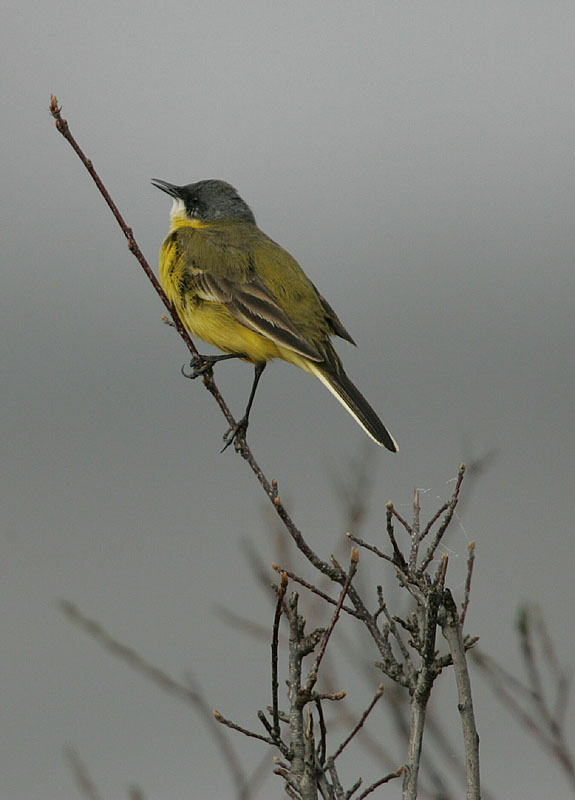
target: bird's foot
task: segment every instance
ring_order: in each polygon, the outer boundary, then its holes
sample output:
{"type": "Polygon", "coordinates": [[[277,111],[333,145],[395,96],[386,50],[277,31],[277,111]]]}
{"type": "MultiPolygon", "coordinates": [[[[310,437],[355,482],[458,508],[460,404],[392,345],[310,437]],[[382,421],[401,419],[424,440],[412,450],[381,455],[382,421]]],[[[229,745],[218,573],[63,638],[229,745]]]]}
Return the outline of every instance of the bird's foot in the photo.
{"type": "Polygon", "coordinates": [[[198,356],[200,357],[194,358],[189,362],[190,372],[186,371],[186,365],[182,365],[181,374],[188,379],[195,379],[203,375],[207,372],[213,370],[213,362],[210,361],[208,357],[198,356]]]}
{"type": "Polygon", "coordinates": [[[205,355],[199,355],[191,359],[189,363],[190,372],[186,372],[186,365],[182,365],[181,372],[184,377],[191,379],[195,379],[204,375],[212,371],[215,364],[221,361],[242,356],[230,355],[226,354],[213,356],[205,355]]]}
{"type": "Polygon", "coordinates": [[[248,425],[248,419],[244,417],[224,434],[223,438],[225,443],[224,446],[220,452],[223,453],[233,442],[236,452],[242,454],[246,445],[246,433],[248,425]]]}

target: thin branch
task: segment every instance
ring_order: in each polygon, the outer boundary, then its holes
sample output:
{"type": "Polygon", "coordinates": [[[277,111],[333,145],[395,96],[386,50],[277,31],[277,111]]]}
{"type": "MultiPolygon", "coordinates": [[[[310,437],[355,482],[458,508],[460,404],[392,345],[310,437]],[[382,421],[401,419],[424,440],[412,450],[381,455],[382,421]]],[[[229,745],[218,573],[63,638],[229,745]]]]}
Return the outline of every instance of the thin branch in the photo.
{"type": "Polygon", "coordinates": [[[272,739],[276,738],[274,732],[272,725],[268,721],[263,711],[259,710],[257,713],[257,717],[272,739]]]}
{"type": "Polygon", "coordinates": [[[339,746],[329,760],[335,761],[349,743],[356,735],[363,726],[369,715],[383,694],[384,690],[383,684],[380,684],[378,687],[372,700],[350,733],[339,746]]]}
{"type": "Polygon", "coordinates": [[[544,696],[543,683],[536,659],[532,634],[533,630],[531,615],[528,607],[522,607],[520,611],[517,623],[517,628],[519,635],[519,641],[523,659],[523,662],[527,672],[529,685],[531,690],[533,702],[538,712],[547,725],[549,722],[544,696]]]}
{"type": "Polygon", "coordinates": [[[445,502],[436,512],[431,518],[427,524],[424,530],[421,534],[420,541],[424,539],[429,533],[431,529],[435,523],[443,513],[447,510],[449,506],[449,502],[445,502]]]}
{"type": "Polygon", "coordinates": [[[551,715],[556,725],[558,730],[563,730],[568,704],[569,694],[571,682],[570,678],[561,667],[557,655],[554,644],[541,613],[538,609],[533,609],[533,622],[540,639],[540,649],[545,655],[545,660],[556,683],[556,695],[554,709],[551,711],[551,715]]]}
{"type": "Polygon", "coordinates": [[[398,513],[394,506],[392,502],[388,502],[387,508],[391,515],[397,519],[404,528],[407,533],[411,536],[413,535],[413,529],[409,522],[398,513]]]}
{"type": "Polygon", "coordinates": [[[160,284],[141,251],[134,238],[132,229],[128,226],[95,169],[92,160],[87,158],[71,132],[67,121],[61,117],[61,107],[58,103],[56,96],[52,94],[49,111],[55,120],[56,128],[68,142],[74,150],[90,175],[118,223],[128,242],[128,247],[137,259],[144,270],[148,278],[167,309],[174,325],[187,345],[192,355],[197,358],[199,354],[187,332],[183,326],[172,305],[163,291],[160,284]]]}
{"type": "Polygon", "coordinates": [[[458,692],[458,709],[460,713],[465,751],[466,767],[466,800],[480,800],[479,741],[474,714],[470,679],[461,629],[461,625],[456,605],[450,591],[445,590],[443,600],[445,611],[445,617],[442,621],[442,632],[448,644],[452,656],[458,692]]]}
{"type": "MultiPolygon", "coordinates": [[[[117,640],[97,622],[86,616],[73,604],[67,601],[60,602],[60,608],[67,618],[98,642],[102,646],[129,666],[166,692],[184,701],[193,707],[204,720],[230,771],[235,786],[242,787],[246,786],[246,777],[238,759],[228,740],[212,721],[212,713],[201,693],[185,686],[174,679],[166,672],[151,664],[134,650],[117,640]]],[[[238,798],[247,797],[243,789],[239,789],[238,798]]]]}
{"type": "Polygon", "coordinates": [[[392,546],[397,564],[405,571],[407,568],[407,563],[397,543],[392,520],[394,515],[399,519],[400,519],[395,510],[392,502],[390,500],[386,505],[386,530],[392,546]]]}
{"type": "Polygon", "coordinates": [[[143,675],[169,693],[195,706],[198,701],[198,694],[190,690],[174,679],[164,671],[146,661],[136,651],[122,643],[109,634],[107,630],[94,620],[84,615],[72,602],[62,601],[60,607],[65,616],[82,629],[114,655],[126,663],[137,672],[143,675]]]}
{"type": "Polygon", "coordinates": [[[358,791],[361,786],[363,782],[363,778],[359,778],[350,788],[345,794],[345,800],[350,800],[354,794],[358,791]]]}
{"type": "Polygon", "coordinates": [[[466,469],[465,464],[461,464],[458,474],[454,491],[448,505],[446,513],[440,526],[426,552],[417,570],[420,575],[424,572],[431,561],[434,557],[437,549],[450,523],[456,508],[458,502],[460,489],[466,469]]]}
{"type": "Polygon", "coordinates": [[[90,774],[87,767],[75,749],[70,747],[66,747],[64,753],[72,772],[76,785],[83,796],[89,800],[103,800],[103,797],[99,791],[90,774]]]}
{"type": "MultiPolygon", "coordinates": [[[[308,589],[309,591],[318,596],[331,605],[336,606],[338,601],[334,599],[319,589],[315,586],[294,573],[272,562],[272,568],[278,572],[285,573],[289,579],[308,589]]],[[[353,608],[344,604],[341,608],[348,614],[362,620],[361,614],[353,608]]]]}
{"type": "MultiPolygon", "coordinates": [[[[56,96],[52,94],[49,111],[55,120],[56,128],[68,142],[74,150],[87,170],[113,214],[128,242],[128,247],[138,261],[167,310],[172,322],[194,359],[198,359],[200,355],[195,345],[173,306],[168,299],[155,275],[141,251],[135,239],[132,229],[128,226],[96,171],[91,160],[87,158],[71,132],[67,121],[61,117],[61,107],[58,103],[56,96]]],[[[216,400],[229,425],[234,427],[235,421],[215,384],[211,370],[207,370],[203,378],[204,384],[216,400]]]]}
{"type": "Polygon", "coordinates": [[[272,648],[272,707],[273,729],[274,737],[279,739],[280,735],[278,704],[278,691],[279,687],[278,676],[278,652],[279,628],[282,611],[283,601],[288,584],[288,578],[286,574],[282,572],[280,585],[277,589],[277,599],[274,618],[271,650],[272,648]]]}
{"type": "Polygon", "coordinates": [[[328,642],[339,617],[343,603],[357,569],[359,558],[359,550],[353,547],[351,551],[350,566],[340,596],[328,627],[324,633],[313,665],[308,676],[307,684],[310,689],[315,684],[321,663],[323,659],[327,646],[328,642]]]}
{"type": "Polygon", "coordinates": [[[544,624],[534,609],[528,607],[522,610],[518,625],[520,636],[522,653],[530,684],[525,685],[484,653],[476,653],[475,660],[488,676],[493,690],[502,700],[519,722],[543,745],[562,767],[575,795],[575,758],[567,743],[563,724],[565,709],[561,704],[566,705],[569,680],[561,669],[547,631],[542,632],[544,624]],[[544,655],[545,663],[549,662],[551,672],[556,681],[556,696],[553,704],[547,702],[543,693],[543,680],[531,640],[531,631],[532,627],[541,640],[539,648],[544,655]]]}
{"type": "Polygon", "coordinates": [[[320,696],[315,696],[315,703],[320,729],[320,742],[318,752],[319,763],[322,765],[325,763],[326,759],[327,735],[327,731],[320,696]]]}
{"type": "Polygon", "coordinates": [[[413,669],[411,657],[409,652],[401,636],[394,619],[388,609],[387,604],[383,598],[383,592],[382,587],[378,586],[377,588],[379,599],[380,609],[386,618],[390,631],[397,643],[405,662],[406,666],[409,672],[413,669]]]}
{"type": "Polygon", "coordinates": [[[394,779],[398,778],[402,776],[405,770],[403,766],[385,776],[369,786],[362,794],[357,797],[357,800],[363,800],[376,789],[380,786],[394,779]]]}
{"type": "Polygon", "coordinates": [[[375,546],[370,544],[366,542],[362,539],[356,536],[350,532],[346,532],[346,536],[353,542],[375,554],[379,557],[387,561],[395,566],[395,562],[393,558],[384,553],[375,546]]]}
{"type": "Polygon", "coordinates": [[[267,640],[269,637],[269,626],[255,622],[246,617],[240,615],[222,605],[215,605],[213,608],[214,614],[227,626],[236,632],[241,631],[247,636],[261,640],[267,640]]]}
{"type": "Polygon", "coordinates": [[[470,599],[471,584],[475,558],[475,542],[473,541],[468,544],[468,551],[467,572],[464,597],[460,618],[461,629],[463,629],[470,599]]]}
{"type": "Polygon", "coordinates": [[[419,498],[419,489],[414,489],[413,510],[413,520],[411,538],[411,544],[408,564],[410,573],[414,574],[416,570],[419,545],[422,537],[420,531],[420,514],[421,508],[419,498]]]}
{"type": "Polygon", "coordinates": [[[270,737],[266,737],[243,727],[233,721],[226,718],[218,711],[214,709],[213,714],[215,720],[229,728],[239,732],[250,738],[257,739],[273,746],[277,746],[277,742],[270,737]]]}

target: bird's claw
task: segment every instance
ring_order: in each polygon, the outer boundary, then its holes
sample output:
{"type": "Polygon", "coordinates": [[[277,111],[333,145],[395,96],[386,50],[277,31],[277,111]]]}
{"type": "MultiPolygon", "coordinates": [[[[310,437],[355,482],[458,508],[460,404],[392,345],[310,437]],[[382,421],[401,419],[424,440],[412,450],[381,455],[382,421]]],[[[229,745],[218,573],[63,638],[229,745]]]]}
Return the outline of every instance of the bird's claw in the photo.
{"type": "Polygon", "coordinates": [[[245,439],[248,423],[247,419],[244,418],[231,428],[224,434],[223,438],[225,442],[224,446],[220,452],[223,453],[233,442],[236,452],[241,453],[246,443],[245,439]]]}
{"type": "Polygon", "coordinates": [[[181,374],[185,377],[192,380],[202,376],[213,369],[214,361],[207,357],[200,357],[198,358],[194,358],[189,362],[190,372],[186,372],[186,364],[182,365],[181,370],[181,374]]]}
{"type": "Polygon", "coordinates": [[[190,373],[185,371],[185,365],[182,366],[181,371],[183,376],[190,379],[194,379],[212,371],[215,364],[226,360],[238,358],[245,358],[244,354],[226,354],[213,356],[207,355],[200,355],[193,357],[188,366],[192,369],[190,373]]]}

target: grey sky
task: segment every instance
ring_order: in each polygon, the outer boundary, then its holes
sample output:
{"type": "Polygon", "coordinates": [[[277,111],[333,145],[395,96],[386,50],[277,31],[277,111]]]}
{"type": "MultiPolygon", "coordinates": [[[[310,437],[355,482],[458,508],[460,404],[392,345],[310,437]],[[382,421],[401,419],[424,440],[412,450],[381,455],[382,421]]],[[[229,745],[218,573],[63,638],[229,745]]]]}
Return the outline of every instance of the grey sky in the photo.
{"type": "MultiPolygon", "coordinates": [[[[194,715],[119,665],[60,616],[53,601],[68,598],[142,653],[179,677],[191,668],[214,707],[247,724],[267,701],[268,644],[255,647],[212,615],[221,603],[267,626],[271,611],[242,557],[241,541],[249,536],[267,564],[278,557],[262,512],[265,500],[247,468],[232,453],[218,454],[225,422],[203,388],[179,377],[186,349],[160,321],[162,310],[100,197],[47,114],[50,92],[56,92],[74,132],[94,162],[153,265],[168,224],[169,200],[149,184],[152,176],[178,183],[218,177],[233,183],[253,209],[260,226],[291,252],[330,301],[359,346],[338,345],[344,364],[401,445],[397,457],[377,449],[373,509],[363,536],[381,543],[384,502],[391,498],[408,514],[413,485],[423,487],[426,513],[450,493],[460,460],[494,452],[489,468],[472,486],[461,520],[449,540],[454,581],[462,581],[467,541],[477,541],[477,565],[469,624],[487,650],[516,667],[512,627],[517,604],[527,598],[542,603],[566,664],[573,663],[573,425],[575,272],[573,263],[575,10],[571,3],[213,2],[23,2],[6,10],[2,36],[3,268],[0,320],[2,348],[3,529],[0,578],[1,696],[0,799],[77,797],[60,751],[66,742],[77,746],[107,798],[124,796],[127,783],[138,781],[152,798],[230,797],[228,776],[210,760],[211,745],[194,715]],[[230,652],[246,666],[245,682],[230,673],[230,652]]],[[[363,434],[317,381],[280,363],[266,371],[254,408],[250,440],[266,472],[277,478],[298,522],[325,557],[339,546],[344,530],[328,471],[345,465],[363,444],[363,434]]],[[[567,786],[537,749],[493,703],[476,677],[485,783],[499,797],[561,797],[567,786]]],[[[252,370],[229,363],[216,376],[234,412],[244,408],[252,370]]],[[[238,740],[241,751],[257,764],[259,750],[238,740]]]]}

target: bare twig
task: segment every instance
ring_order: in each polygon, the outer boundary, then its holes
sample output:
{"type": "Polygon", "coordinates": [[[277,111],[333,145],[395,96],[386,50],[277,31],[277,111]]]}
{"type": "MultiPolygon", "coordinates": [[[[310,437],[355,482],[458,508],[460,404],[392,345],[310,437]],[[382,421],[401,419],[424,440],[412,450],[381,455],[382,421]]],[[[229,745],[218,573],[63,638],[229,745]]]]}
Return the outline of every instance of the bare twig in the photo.
{"type": "Polygon", "coordinates": [[[60,606],[63,613],[75,624],[82,629],[109,651],[126,663],[136,671],[143,675],[169,693],[195,706],[199,700],[196,692],[190,690],[174,679],[164,671],[151,664],[135,651],[116,639],[96,621],[84,615],[74,604],[67,601],[61,601],[60,606]]]}
{"type": "Polygon", "coordinates": [[[277,746],[277,744],[272,737],[266,737],[248,729],[226,718],[218,711],[214,709],[213,714],[215,720],[229,728],[239,732],[248,737],[251,738],[257,739],[273,746],[277,746]]]}
{"type": "Polygon", "coordinates": [[[396,778],[401,777],[404,773],[405,768],[403,766],[387,775],[370,785],[362,794],[358,796],[357,800],[363,800],[377,788],[382,785],[396,778]]]}
{"type": "Polygon", "coordinates": [[[377,547],[366,542],[362,539],[347,531],[346,536],[353,542],[375,554],[379,557],[389,562],[394,565],[396,563],[394,559],[381,551],[377,547]]]}
{"type": "Polygon", "coordinates": [[[112,636],[100,624],[86,616],[72,603],[65,601],[60,604],[62,611],[72,622],[83,630],[107,650],[166,692],[190,704],[200,715],[207,725],[211,735],[223,756],[232,777],[234,785],[238,788],[238,798],[247,798],[245,787],[247,783],[245,774],[236,755],[227,738],[212,721],[212,713],[201,693],[181,684],[164,671],[146,661],[141,655],[112,636]]]}
{"type": "MultiPolygon", "coordinates": [[[[91,160],[87,158],[71,132],[67,121],[61,117],[61,107],[58,102],[56,96],[51,94],[50,113],[55,120],[56,128],[68,142],[74,150],[89,173],[113,214],[128,242],[128,247],[138,261],[167,310],[172,322],[194,359],[199,358],[199,353],[173,306],[163,291],[160,284],[136,242],[132,229],[128,226],[96,171],[91,160]]],[[[207,370],[203,378],[204,385],[214,397],[231,428],[235,425],[235,421],[215,384],[212,371],[207,370]]]]}
{"type": "Polygon", "coordinates": [[[393,504],[390,500],[386,505],[386,530],[392,546],[394,553],[395,562],[400,566],[403,571],[407,570],[407,564],[403,555],[397,543],[392,520],[395,515],[400,521],[404,522],[395,511],[393,504]]]}
{"type": "Polygon", "coordinates": [[[391,516],[396,518],[404,528],[410,536],[414,533],[413,532],[412,526],[408,523],[406,519],[401,516],[397,511],[392,503],[388,501],[387,508],[391,516]]]}
{"type": "Polygon", "coordinates": [[[320,729],[319,762],[322,766],[326,760],[327,736],[327,730],[320,696],[315,696],[315,703],[320,729]]]}
{"type": "Polygon", "coordinates": [[[282,572],[280,585],[277,589],[277,599],[273,625],[272,642],[272,699],[273,733],[275,738],[279,739],[280,735],[278,707],[278,691],[279,687],[278,676],[278,650],[279,628],[284,597],[288,586],[288,579],[286,574],[282,572]]]}
{"type": "Polygon", "coordinates": [[[350,561],[350,565],[347,576],[342,588],[338,602],[334,611],[329,625],[322,637],[316,658],[308,677],[307,685],[311,689],[315,684],[321,663],[325,653],[329,639],[338,620],[345,597],[351,585],[352,580],[356,573],[359,560],[359,552],[356,548],[352,548],[350,561]]]}
{"type": "Polygon", "coordinates": [[[349,743],[356,735],[363,726],[369,715],[383,694],[384,690],[383,684],[380,684],[378,687],[372,700],[352,730],[344,740],[338,747],[335,752],[330,758],[334,762],[349,743]]]}
{"type": "Polygon", "coordinates": [[[449,506],[449,502],[445,502],[435,513],[431,518],[427,524],[425,528],[421,534],[421,540],[423,540],[429,533],[431,529],[436,522],[443,513],[447,510],[449,506]]]}
{"type": "Polygon", "coordinates": [[[461,719],[466,760],[466,800],[480,800],[479,743],[479,738],[475,722],[470,679],[461,629],[461,625],[456,605],[450,591],[445,590],[443,600],[445,614],[442,624],[442,632],[448,643],[453,662],[458,692],[458,707],[461,719]]]}
{"type": "Polygon", "coordinates": [[[413,520],[411,532],[411,544],[408,564],[410,573],[415,573],[417,562],[419,546],[422,537],[420,530],[420,513],[421,509],[419,499],[419,489],[414,489],[413,510],[413,520]]]}
{"type": "MultiPolygon", "coordinates": [[[[272,568],[278,572],[285,573],[289,579],[299,584],[331,605],[336,606],[338,601],[334,599],[319,589],[315,586],[294,573],[272,562],[272,568]]],[[[353,608],[344,604],[340,608],[350,615],[360,619],[362,618],[360,613],[353,608]]]]}
{"type": "Polygon", "coordinates": [[[87,767],[74,748],[66,747],[64,753],[70,767],[77,786],[82,795],[88,800],[103,800],[102,796],[90,775],[87,767]]]}
{"type": "Polygon", "coordinates": [[[463,629],[466,615],[469,604],[470,598],[471,583],[475,557],[475,542],[469,542],[468,549],[467,574],[466,579],[464,599],[462,604],[462,608],[460,616],[460,621],[461,629],[463,629]]]}
{"type": "Polygon", "coordinates": [[[521,650],[528,680],[526,685],[484,653],[476,653],[474,659],[487,677],[494,691],[526,730],[530,732],[561,766],[575,796],[575,757],[567,742],[564,724],[569,684],[569,679],[560,666],[552,643],[544,622],[537,609],[528,606],[520,610],[518,626],[521,650]],[[549,668],[554,681],[555,700],[548,701],[543,690],[543,673],[539,660],[549,668]],[[539,644],[534,638],[539,637],[539,644]]]}
{"type": "Polygon", "coordinates": [[[465,464],[461,464],[458,474],[454,491],[448,504],[446,513],[442,522],[418,567],[418,573],[423,574],[429,564],[434,557],[436,551],[450,523],[456,508],[458,502],[461,485],[465,474],[465,464]]]}
{"type": "Polygon", "coordinates": [[[396,641],[403,657],[406,669],[409,675],[412,672],[413,668],[410,654],[397,627],[395,620],[389,612],[387,605],[383,597],[383,590],[381,586],[377,586],[379,604],[379,608],[386,618],[389,629],[396,641]]]}

